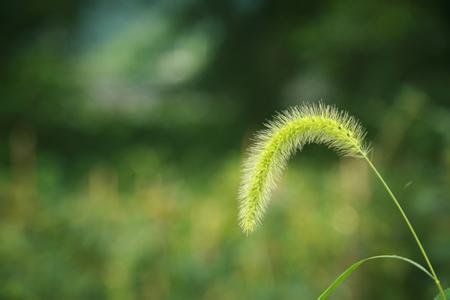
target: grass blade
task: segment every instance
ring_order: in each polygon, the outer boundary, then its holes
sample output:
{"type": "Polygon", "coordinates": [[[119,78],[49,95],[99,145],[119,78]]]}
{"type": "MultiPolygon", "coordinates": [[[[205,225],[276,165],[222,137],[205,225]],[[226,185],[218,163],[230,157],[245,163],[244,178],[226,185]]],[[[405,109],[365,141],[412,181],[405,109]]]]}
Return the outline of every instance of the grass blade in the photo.
{"type": "Polygon", "coordinates": [[[404,261],[409,263],[413,265],[422,271],[430,277],[434,282],[434,277],[422,266],[418,263],[414,261],[404,257],[395,255],[380,255],[378,256],[374,256],[367,258],[361,260],[353,264],[335,279],[333,283],[318,297],[318,300],[323,300],[327,299],[331,292],[336,288],[352,274],[356,270],[363,264],[366,262],[377,259],[396,259],[404,261]]]}

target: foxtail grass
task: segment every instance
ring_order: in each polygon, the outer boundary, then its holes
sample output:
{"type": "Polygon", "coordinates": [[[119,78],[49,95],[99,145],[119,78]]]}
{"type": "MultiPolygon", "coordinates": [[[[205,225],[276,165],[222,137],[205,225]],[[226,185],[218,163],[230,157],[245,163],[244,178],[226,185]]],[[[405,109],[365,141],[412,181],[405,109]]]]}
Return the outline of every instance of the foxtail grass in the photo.
{"type": "MultiPolygon", "coordinates": [[[[358,158],[366,161],[396,206],[409,229],[428,267],[426,273],[432,277],[443,300],[447,299],[437,275],[419,237],[398,200],[382,176],[368,156],[370,149],[369,145],[365,140],[366,133],[358,121],[347,113],[339,110],[334,107],[322,104],[315,104],[296,107],[280,113],[271,121],[266,124],[265,129],[256,134],[243,167],[242,177],[239,195],[239,224],[243,232],[248,235],[254,231],[261,223],[262,219],[270,200],[271,194],[276,187],[283,171],[286,167],[288,159],[297,151],[302,149],[305,145],[313,143],[318,144],[323,144],[332,149],[342,156],[358,158]]],[[[356,268],[350,268],[337,279],[344,278],[356,268]]],[[[405,258],[400,258],[404,261],[411,262],[416,266],[420,266],[422,270],[426,270],[417,263],[405,258]]],[[[374,258],[369,258],[360,261],[354,265],[358,266],[374,258]]],[[[338,284],[330,286],[333,290],[342,281],[337,280],[338,284]]],[[[383,257],[398,258],[398,256],[384,255],[383,257]]],[[[318,299],[325,299],[323,294],[318,299]]]]}

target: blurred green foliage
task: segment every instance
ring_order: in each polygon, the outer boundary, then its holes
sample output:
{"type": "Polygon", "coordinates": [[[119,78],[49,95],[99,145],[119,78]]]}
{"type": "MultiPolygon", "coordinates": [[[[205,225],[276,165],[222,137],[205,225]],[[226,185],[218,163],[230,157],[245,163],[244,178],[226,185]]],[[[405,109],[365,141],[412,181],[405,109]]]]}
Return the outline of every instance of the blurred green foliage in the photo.
{"type": "MultiPolygon", "coordinates": [[[[306,101],[320,100],[343,108],[359,118],[368,129],[375,159],[401,200],[426,245],[444,285],[450,286],[450,6],[448,1],[241,1],[80,1],[15,2],[5,1],[0,4],[0,51],[0,299],[313,299],[346,267],[361,257],[391,252],[421,261],[419,252],[392,204],[363,164],[351,159],[339,159],[321,146],[309,146],[290,165],[263,225],[256,234],[246,238],[237,228],[237,193],[240,165],[251,134],[277,110],[306,101]]],[[[364,267],[334,295],[334,299],[431,299],[436,293],[432,282],[410,266],[388,262],[364,267]]]]}

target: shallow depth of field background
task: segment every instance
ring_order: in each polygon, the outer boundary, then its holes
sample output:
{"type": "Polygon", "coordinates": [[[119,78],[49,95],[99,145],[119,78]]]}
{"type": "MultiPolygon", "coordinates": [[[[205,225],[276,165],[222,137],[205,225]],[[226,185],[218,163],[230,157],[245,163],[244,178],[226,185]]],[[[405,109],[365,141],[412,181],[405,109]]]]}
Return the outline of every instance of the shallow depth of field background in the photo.
{"type": "MultiPolygon", "coordinates": [[[[362,161],[341,158],[323,146],[310,145],[292,159],[259,230],[247,238],[237,227],[237,194],[241,163],[252,134],[276,111],[308,101],[333,104],[358,117],[365,126],[374,149],[372,157],[400,199],[423,241],[445,286],[450,286],[450,5],[448,1],[290,1],[241,0],[197,1],[67,1],[4,1],[0,6],[1,28],[0,45],[0,299],[314,299],[346,267],[359,258],[380,254],[399,254],[424,262],[397,210],[362,161]]],[[[331,299],[431,299],[437,292],[431,280],[411,266],[395,261],[367,264],[339,289],[331,299]]]]}

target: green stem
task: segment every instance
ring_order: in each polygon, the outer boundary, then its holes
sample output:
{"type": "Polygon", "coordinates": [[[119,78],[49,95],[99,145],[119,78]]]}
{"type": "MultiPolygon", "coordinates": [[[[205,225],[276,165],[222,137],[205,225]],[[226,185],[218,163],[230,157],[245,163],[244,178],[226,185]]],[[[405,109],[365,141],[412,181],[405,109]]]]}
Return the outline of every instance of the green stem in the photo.
{"type": "Polygon", "coordinates": [[[368,157],[363,153],[364,160],[365,159],[390,196],[400,212],[402,216],[413,236],[425,260],[437,286],[441,295],[444,300],[447,300],[445,294],[441,285],[438,277],[435,272],[430,260],[421,242],[412,225],[407,216],[396,197],[379,172],[368,157]]]}

